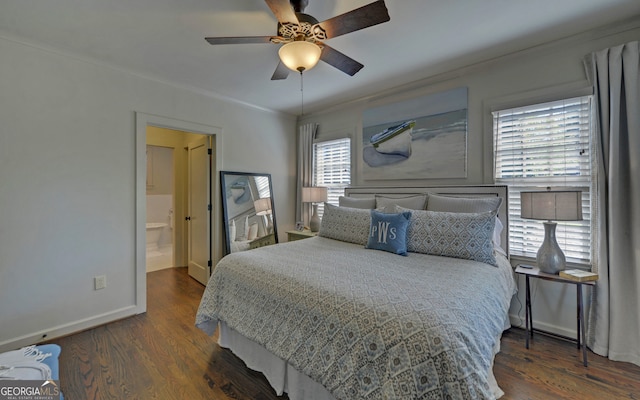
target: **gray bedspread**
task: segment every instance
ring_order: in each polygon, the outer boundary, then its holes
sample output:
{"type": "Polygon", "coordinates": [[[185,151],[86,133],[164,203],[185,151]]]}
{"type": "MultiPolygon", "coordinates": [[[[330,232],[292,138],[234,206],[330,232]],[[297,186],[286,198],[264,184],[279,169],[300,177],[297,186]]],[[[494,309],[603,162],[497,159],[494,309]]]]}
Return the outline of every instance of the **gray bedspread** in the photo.
{"type": "Polygon", "coordinates": [[[504,328],[510,301],[515,287],[511,269],[506,259],[500,258],[499,268],[478,262],[413,253],[405,257],[321,237],[317,237],[228,255],[218,263],[204,293],[196,318],[196,325],[211,336],[215,331],[219,319],[233,329],[264,347],[325,387],[338,399],[494,399],[488,380],[496,345],[504,328]]]}

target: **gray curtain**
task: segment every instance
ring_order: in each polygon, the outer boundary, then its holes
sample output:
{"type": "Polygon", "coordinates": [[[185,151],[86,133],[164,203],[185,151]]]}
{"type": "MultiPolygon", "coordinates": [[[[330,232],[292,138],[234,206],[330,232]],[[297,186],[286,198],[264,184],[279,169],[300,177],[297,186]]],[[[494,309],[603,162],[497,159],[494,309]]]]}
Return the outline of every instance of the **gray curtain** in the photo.
{"type": "Polygon", "coordinates": [[[312,123],[299,126],[298,149],[297,161],[298,159],[297,178],[296,217],[296,221],[302,221],[308,226],[311,210],[310,204],[302,204],[302,187],[312,186],[313,182],[313,144],[318,128],[318,124],[312,123]]]}
{"type": "Polygon", "coordinates": [[[614,360],[625,361],[640,365],[640,97],[639,42],[633,42],[596,52],[585,58],[586,70],[594,88],[596,114],[595,129],[596,154],[598,158],[597,185],[598,228],[596,237],[599,280],[594,291],[590,310],[587,343],[594,352],[614,360]]]}

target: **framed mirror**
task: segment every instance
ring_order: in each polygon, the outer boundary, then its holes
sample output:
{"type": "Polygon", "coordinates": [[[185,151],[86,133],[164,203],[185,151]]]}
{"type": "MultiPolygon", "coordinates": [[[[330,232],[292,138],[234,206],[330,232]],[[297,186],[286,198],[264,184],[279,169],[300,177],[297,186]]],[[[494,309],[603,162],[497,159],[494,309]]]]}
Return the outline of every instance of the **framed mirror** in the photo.
{"type": "Polygon", "coordinates": [[[276,220],[271,179],[271,175],[263,173],[254,173],[221,171],[221,188],[226,244],[226,254],[253,249],[277,243],[276,220]]]}

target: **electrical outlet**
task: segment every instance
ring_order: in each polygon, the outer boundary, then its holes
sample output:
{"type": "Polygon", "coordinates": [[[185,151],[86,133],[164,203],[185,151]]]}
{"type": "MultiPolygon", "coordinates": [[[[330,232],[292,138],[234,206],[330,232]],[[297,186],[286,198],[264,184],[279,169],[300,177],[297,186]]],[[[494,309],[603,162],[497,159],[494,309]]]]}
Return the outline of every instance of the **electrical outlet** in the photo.
{"type": "Polygon", "coordinates": [[[94,277],[94,284],[95,290],[103,289],[107,287],[106,275],[100,275],[102,276],[98,276],[94,277]]]}

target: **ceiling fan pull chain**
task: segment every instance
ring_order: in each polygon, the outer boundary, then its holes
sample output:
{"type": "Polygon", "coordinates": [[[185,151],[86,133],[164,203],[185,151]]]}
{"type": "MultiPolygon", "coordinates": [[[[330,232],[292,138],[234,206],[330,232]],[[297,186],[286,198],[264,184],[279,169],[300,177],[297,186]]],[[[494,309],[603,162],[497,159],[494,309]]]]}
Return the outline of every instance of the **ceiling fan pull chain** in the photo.
{"type": "Polygon", "coordinates": [[[304,115],[304,101],[303,82],[303,72],[304,71],[300,70],[300,82],[301,100],[301,116],[304,115]]]}

